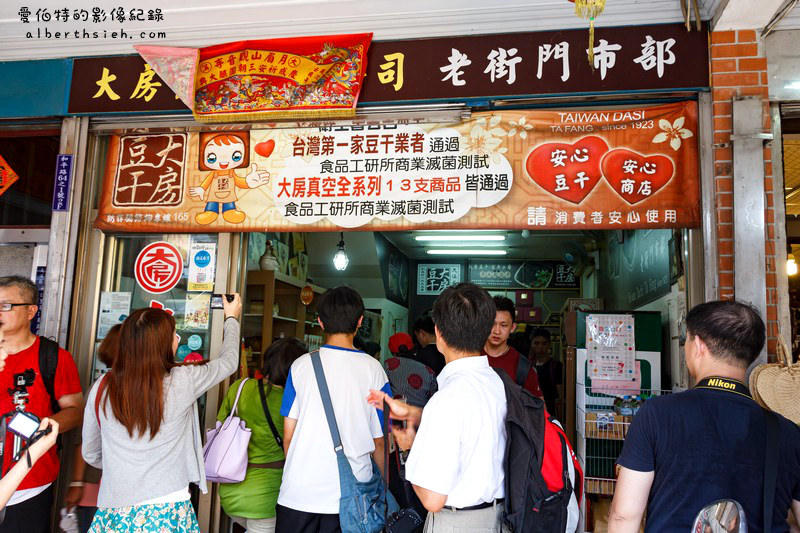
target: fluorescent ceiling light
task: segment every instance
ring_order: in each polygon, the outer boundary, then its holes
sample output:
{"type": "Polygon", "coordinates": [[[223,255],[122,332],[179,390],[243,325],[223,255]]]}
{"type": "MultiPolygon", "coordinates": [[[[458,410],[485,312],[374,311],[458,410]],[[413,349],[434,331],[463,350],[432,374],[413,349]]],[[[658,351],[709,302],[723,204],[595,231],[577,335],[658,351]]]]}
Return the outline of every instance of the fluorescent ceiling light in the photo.
{"type": "Polygon", "coordinates": [[[793,82],[789,84],[784,86],[785,89],[791,89],[800,90],[800,81],[793,81],[793,82]]]}
{"type": "Polygon", "coordinates": [[[482,241],[486,242],[491,241],[504,241],[507,237],[504,235],[487,235],[468,234],[464,235],[417,235],[415,238],[416,241],[425,242],[449,242],[478,241],[482,241]]]}
{"type": "Polygon", "coordinates": [[[431,249],[427,250],[427,254],[432,255],[482,255],[503,256],[507,254],[507,250],[493,249],[461,249],[455,248],[453,249],[431,249]]]}

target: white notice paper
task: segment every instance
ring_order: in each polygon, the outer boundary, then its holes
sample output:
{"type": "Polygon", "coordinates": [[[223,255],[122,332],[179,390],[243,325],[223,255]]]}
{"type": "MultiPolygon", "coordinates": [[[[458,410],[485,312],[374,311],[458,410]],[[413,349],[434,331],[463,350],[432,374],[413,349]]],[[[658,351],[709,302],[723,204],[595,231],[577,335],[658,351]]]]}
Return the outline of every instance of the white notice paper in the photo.
{"type": "Polygon", "coordinates": [[[589,376],[592,380],[635,380],[635,341],[634,318],[631,314],[589,314],[586,319],[586,345],[588,358],[589,376]]]}
{"type": "Polygon", "coordinates": [[[115,325],[123,322],[130,312],[131,296],[131,292],[101,292],[97,339],[102,341],[107,335],[109,330],[115,325]]]}
{"type": "Polygon", "coordinates": [[[202,242],[192,241],[189,251],[188,291],[200,291],[204,292],[213,291],[215,272],[215,261],[216,243],[202,242]]]}

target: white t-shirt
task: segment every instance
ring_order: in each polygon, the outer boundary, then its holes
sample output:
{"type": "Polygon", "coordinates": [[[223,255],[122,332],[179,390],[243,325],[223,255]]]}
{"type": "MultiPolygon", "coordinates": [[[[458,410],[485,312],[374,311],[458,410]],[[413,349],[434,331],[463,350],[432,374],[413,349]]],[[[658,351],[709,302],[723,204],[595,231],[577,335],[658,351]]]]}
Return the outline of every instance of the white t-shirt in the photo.
{"type": "MultiPolygon", "coordinates": [[[[292,364],[284,392],[280,415],[297,420],[285,463],[278,504],[291,509],[310,513],[335,514],[339,512],[340,485],[336,456],[310,356],[306,353],[292,364]]],[[[370,389],[381,390],[391,394],[387,377],[380,363],[363,352],[324,345],[319,352],[344,450],[356,478],[363,482],[368,481],[373,474],[371,456],[375,448],[373,439],[382,437],[382,413],[369,405],[366,400],[370,389]]]]}
{"type": "Polygon", "coordinates": [[[486,356],[475,356],[455,360],[448,363],[438,377],[439,389],[424,408],[421,423],[410,452],[406,467],[406,478],[415,485],[448,496],[445,505],[460,508],[476,505],[504,497],[504,477],[503,464],[506,442],[505,420],[507,405],[503,382],[489,364],[486,356]]]}

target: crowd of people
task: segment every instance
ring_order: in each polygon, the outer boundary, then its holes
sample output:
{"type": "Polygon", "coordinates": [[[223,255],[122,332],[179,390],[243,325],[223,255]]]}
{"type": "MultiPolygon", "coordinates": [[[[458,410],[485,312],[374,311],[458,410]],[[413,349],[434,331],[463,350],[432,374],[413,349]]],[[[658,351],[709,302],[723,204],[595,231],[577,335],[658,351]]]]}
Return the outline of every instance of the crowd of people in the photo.
{"type": "MultiPolygon", "coordinates": [[[[312,354],[297,338],[277,339],[264,353],[263,379],[241,379],[231,384],[218,412],[220,423],[235,413],[250,432],[245,479],[219,485],[223,511],[248,531],[292,533],[346,531],[341,508],[345,471],[363,486],[388,477],[389,495],[384,496],[386,514],[409,508],[424,520],[424,532],[506,532],[514,484],[507,483],[509,451],[516,436],[507,419],[520,399],[544,413],[556,413],[562,393],[563,366],[553,357],[549,330],[535,329],[518,336],[513,302],[465,282],[442,291],[431,310],[414,323],[412,335],[398,332],[389,341],[390,356],[383,364],[354,345],[365,311],[361,295],[345,286],[327,290],[317,302],[318,318],[327,342],[312,354]]],[[[59,472],[56,435],[80,427],[81,440],[66,501],[79,509],[82,531],[200,531],[189,493],[190,483],[207,490],[197,399],[234,373],[239,366],[241,298],[223,299],[225,316],[222,349],[207,362],[176,364],[176,322],[166,311],[150,308],[136,310],[109,333],[98,351],[110,370],[93,384],[84,401],[74,361],[64,349],[50,350],[46,341],[32,334],[29,325],[36,312],[36,287],[23,277],[0,277],[0,380],[11,390],[28,368],[37,376],[27,387],[26,410],[42,418],[38,430],[15,464],[9,452],[3,454],[0,502],[6,509],[0,532],[49,532],[54,483],[59,472]]],[[[716,499],[733,498],[743,505],[753,532],[768,514],[776,531],[788,531],[787,512],[800,516],[800,429],[778,415],[780,467],[774,482],[774,505],[764,513],[764,445],[757,441],[768,422],[743,383],[746,370],[765,344],[764,322],[750,306],[735,302],[709,302],[693,309],[687,318],[686,366],[699,385],[690,391],[648,401],[633,421],[619,461],[619,479],[610,517],[610,531],[637,531],[646,511],[648,531],[687,531],[698,509],[716,499]]],[[[0,395],[4,413],[19,410],[10,396],[0,395]]],[[[566,481],[564,491],[580,491],[566,481]]]]}

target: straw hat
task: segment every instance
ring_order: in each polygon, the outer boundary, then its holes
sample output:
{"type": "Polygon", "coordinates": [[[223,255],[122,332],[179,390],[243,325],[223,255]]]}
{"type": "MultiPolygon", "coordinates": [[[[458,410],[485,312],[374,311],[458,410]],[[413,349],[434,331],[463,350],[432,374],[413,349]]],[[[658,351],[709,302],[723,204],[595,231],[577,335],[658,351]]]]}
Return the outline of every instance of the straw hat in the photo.
{"type": "Polygon", "coordinates": [[[750,377],[750,389],[755,400],[763,407],[779,414],[800,425],[800,362],[790,365],[791,355],[782,338],[779,336],[777,350],[777,363],[763,364],[752,370],[750,377]]]}

